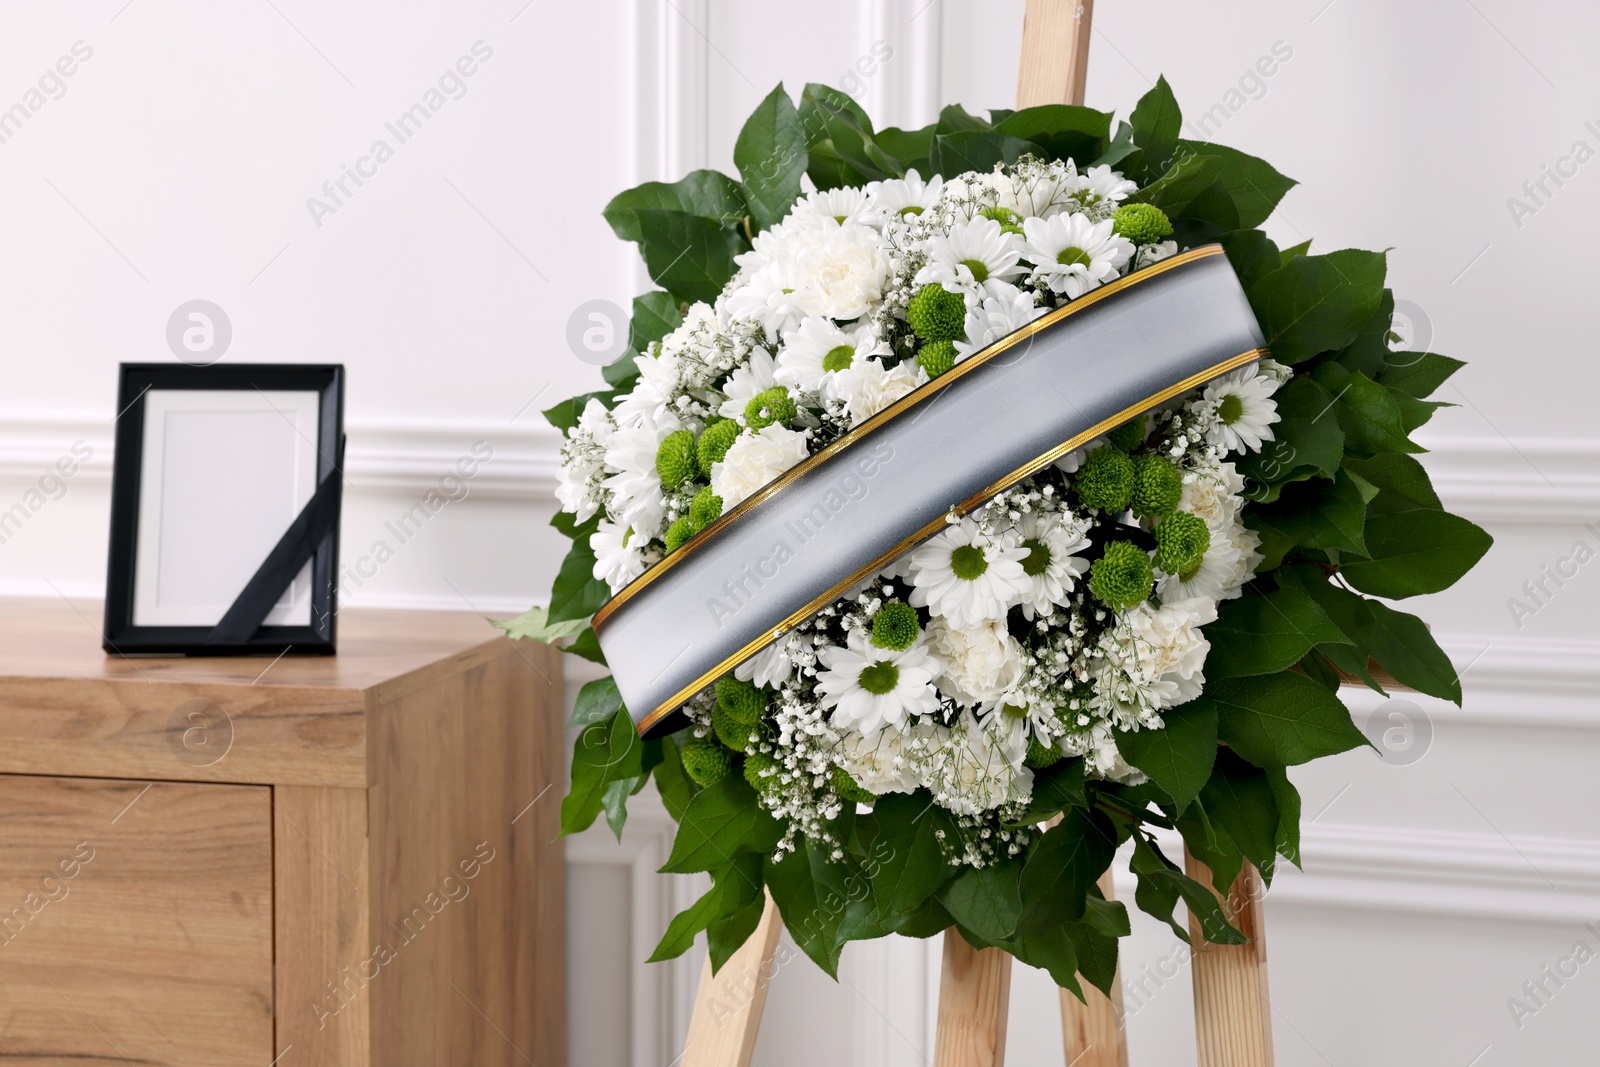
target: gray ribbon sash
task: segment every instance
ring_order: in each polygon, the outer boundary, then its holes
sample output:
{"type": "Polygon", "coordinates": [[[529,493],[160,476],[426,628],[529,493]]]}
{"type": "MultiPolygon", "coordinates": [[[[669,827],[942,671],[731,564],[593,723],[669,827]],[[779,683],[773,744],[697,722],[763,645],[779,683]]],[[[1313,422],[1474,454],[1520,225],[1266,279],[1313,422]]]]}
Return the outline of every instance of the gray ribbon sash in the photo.
{"type": "Polygon", "coordinates": [[[1255,316],[1220,245],[1192,249],[1103,286],[1017,330],[905,397],[780,476],[616,594],[596,614],[592,625],[640,734],[654,737],[679,727],[677,711],[689,698],[820,608],[945,526],[949,514],[965,515],[996,494],[1120,423],[1267,354],[1255,316]]]}

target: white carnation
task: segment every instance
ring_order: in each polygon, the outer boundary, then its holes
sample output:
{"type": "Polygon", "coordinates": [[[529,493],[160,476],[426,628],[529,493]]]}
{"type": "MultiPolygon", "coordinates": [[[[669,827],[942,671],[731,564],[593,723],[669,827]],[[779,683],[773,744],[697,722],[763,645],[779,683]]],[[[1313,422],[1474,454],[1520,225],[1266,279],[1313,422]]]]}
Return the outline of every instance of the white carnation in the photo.
{"type": "Polygon", "coordinates": [[[756,433],[741,434],[728,450],[723,459],[713,465],[710,479],[713,492],[722,499],[725,513],[746,499],[785,471],[807,457],[806,433],[771,424],[756,433]]]}
{"type": "Polygon", "coordinates": [[[942,618],[933,618],[926,629],[930,646],[946,666],[939,679],[939,689],[965,707],[997,700],[1018,683],[1022,673],[1021,649],[1009,633],[1004,619],[990,621],[964,628],[955,626],[942,618]]]}

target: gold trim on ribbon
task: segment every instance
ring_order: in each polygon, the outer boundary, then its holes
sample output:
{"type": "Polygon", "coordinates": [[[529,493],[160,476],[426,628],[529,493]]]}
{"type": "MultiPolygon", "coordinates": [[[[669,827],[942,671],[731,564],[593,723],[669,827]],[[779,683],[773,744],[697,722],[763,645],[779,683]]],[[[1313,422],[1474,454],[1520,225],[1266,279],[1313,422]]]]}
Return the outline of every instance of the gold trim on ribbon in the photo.
{"type": "MultiPolygon", "coordinates": [[[[1241,353],[1170,386],[1122,410],[1002,477],[952,510],[964,516],[997,494],[1105,432],[1169,400],[1227,372],[1270,355],[1268,349],[1261,347],[1241,353]]],[[[751,642],[661,704],[637,723],[636,730],[641,734],[723,674],[768,644],[864,578],[900,556],[904,551],[948,525],[946,517],[940,516],[790,615],[771,631],[751,642]]]]}
{"type": "MultiPolygon", "coordinates": [[[[1008,349],[1065,318],[1123,290],[1185,264],[1225,253],[1219,244],[1190,249],[1115,280],[1027,324],[905,396],[780,475],[624,587],[597,610],[591,621],[597,635],[604,622],[624,603],[695,551],[710,543],[719,532],[814,467],[955,382],[1008,349]]],[[[1063,450],[1029,468],[1030,472],[1077,446],[1063,445],[1063,450]]],[[[992,486],[984,492],[991,496],[1000,489],[992,486]]]]}

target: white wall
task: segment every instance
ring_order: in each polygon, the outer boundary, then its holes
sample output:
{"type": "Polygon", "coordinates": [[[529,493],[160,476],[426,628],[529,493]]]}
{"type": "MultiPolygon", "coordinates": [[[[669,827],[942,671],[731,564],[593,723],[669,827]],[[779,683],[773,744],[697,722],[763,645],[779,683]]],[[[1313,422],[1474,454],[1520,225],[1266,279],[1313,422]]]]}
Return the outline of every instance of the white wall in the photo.
{"type": "MultiPolygon", "coordinates": [[[[109,0],[84,5],[9,4],[0,41],[0,110],[81,39],[94,54],[0,151],[0,511],[80,439],[96,458],[0,549],[0,592],[96,593],[102,581],[115,363],[168,359],[163,325],[181,301],[210,298],[232,318],[231,361],[342,361],[350,369],[346,558],[355,559],[477,439],[496,449],[468,499],[450,507],[349,599],[479,611],[516,609],[543,595],[557,560],[547,528],[555,440],[535,411],[598,380],[566,347],[567,316],[591,298],[626,303],[644,277],[598,213],[621,187],[705,165],[727,167],[740,120],[774,82],[837,81],[856,68],[862,101],[880,123],[924,123],[945,102],[1008,107],[1014,92],[1021,0],[814,0],[612,0],[606,3],[312,4],[297,0],[227,4],[109,0]],[[479,40],[494,52],[452,100],[319,227],[306,205],[479,40]],[[894,54],[865,75],[854,65],[881,40],[894,54]]],[[[1492,529],[1497,546],[1462,586],[1419,605],[1466,675],[1465,709],[1416,698],[1434,733],[1426,758],[1404,767],[1353,752],[1295,775],[1306,799],[1306,873],[1286,875],[1269,900],[1276,1046],[1282,1065],[1527,1064],[1590,1058],[1600,965],[1585,967],[1518,1029],[1506,1002],[1583,940],[1600,949],[1600,854],[1594,766],[1600,751],[1600,565],[1587,566],[1518,627],[1506,602],[1581,539],[1599,547],[1600,455],[1592,310],[1600,273],[1584,259],[1600,218],[1600,163],[1585,166],[1517,221],[1506,202],[1580,140],[1600,150],[1600,10],[1570,2],[1313,0],[1202,5],[1101,0],[1090,67],[1089,102],[1124,112],[1164,72],[1192,117],[1222,103],[1217,139],[1263,155],[1300,181],[1269,227],[1284,242],[1393,247],[1391,281],[1428,321],[1433,348],[1473,362],[1441,395],[1454,403],[1427,432],[1433,474],[1447,503],[1492,529]],[[1294,50],[1254,99],[1228,93],[1277,41],[1294,50]]],[[[665,1064],[673,1058],[699,963],[638,965],[693,884],[653,873],[665,852],[666,816],[642,803],[620,848],[601,829],[572,841],[573,1063],[665,1064]]],[[[920,942],[852,947],[837,986],[801,961],[778,978],[757,1063],[928,1063],[936,957],[920,942]]],[[[1172,974],[1172,935],[1139,919],[1124,974],[1144,984],[1130,1026],[1134,1063],[1193,1063],[1186,973],[1172,974]]],[[[1052,988],[1030,973],[1015,983],[1011,1063],[1052,1062],[1059,1050],[1052,988]]]]}

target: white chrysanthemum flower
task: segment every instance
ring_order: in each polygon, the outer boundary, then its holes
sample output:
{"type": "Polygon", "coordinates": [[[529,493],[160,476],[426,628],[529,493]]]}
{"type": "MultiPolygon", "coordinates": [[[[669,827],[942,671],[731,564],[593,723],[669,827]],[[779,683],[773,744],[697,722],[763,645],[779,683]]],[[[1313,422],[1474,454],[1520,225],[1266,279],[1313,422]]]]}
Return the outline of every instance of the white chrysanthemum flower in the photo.
{"type": "Polygon", "coordinates": [[[1241,552],[1225,533],[1213,529],[1209,546],[1201,561],[1193,570],[1181,574],[1162,574],[1156,585],[1158,595],[1163,602],[1200,598],[1214,601],[1221,598],[1223,593],[1233,583],[1241,552]]]}
{"type": "Polygon", "coordinates": [[[1250,364],[1217,378],[1206,386],[1203,397],[1215,410],[1216,420],[1207,433],[1207,440],[1229,452],[1258,451],[1263,441],[1274,440],[1272,425],[1280,419],[1273,396],[1278,384],[1273,377],[1258,373],[1257,364],[1250,364]]]}
{"type": "Polygon", "coordinates": [[[920,784],[915,761],[907,756],[908,742],[917,739],[938,743],[943,728],[927,719],[913,721],[898,729],[886,729],[867,733],[851,730],[844,734],[834,754],[851,778],[864,789],[879,795],[895,792],[912,793],[920,784]]]}
{"type": "Polygon", "coordinates": [[[1080,177],[1073,197],[1085,212],[1097,218],[1109,218],[1121,201],[1138,189],[1137,183],[1127,179],[1108,165],[1092,167],[1080,177]]]}
{"type": "Polygon", "coordinates": [[[785,260],[768,264],[740,279],[741,284],[728,295],[725,305],[730,318],[755,322],[761,326],[767,340],[776,341],[783,333],[796,327],[808,312],[807,302],[794,283],[794,266],[785,260]]]}
{"type": "Polygon", "coordinates": [[[788,387],[832,399],[834,393],[829,387],[839,373],[848,371],[858,361],[872,356],[888,354],[889,348],[879,340],[874,326],[868,321],[847,332],[826,318],[812,317],[805,320],[798,329],[787,334],[776,361],[775,381],[788,387]]]}
{"type": "Polygon", "coordinates": [[[872,211],[882,220],[920,215],[937,206],[943,187],[943,177],[936,175],[925,183],[918,171],[912,167],[902,179],[894,179],[870,183],[866,188],[872,211]]]}
{"type": "Polygon", "coordinates": [[[832,709],[832,725],[869,734],[887,727],[901,728],[911,717],[931,715],[939,708],[939,698],[932,681],[941,666],[921,641],[902,651],[872,647],[860,631],[852,632],[846,647],[827,646],[818,655],[823,669],[817,673],[816,691],[823,705],[832,709]]]}
{"type": "Polygon", "coordinates": [[[631,391],[619,399],[612,409],[613,418],[620,425],[633,423],[640,420],[655,422],[671,411],[680,389],[681,365],[679,355],[663,352],[658,356],[640,355],[633,360],[640,373],[631,391]]]}
{"type": "Polygon", "coordinates": [[[1004,297],[1012,279],[1024,273],[1019,261],[1023,244],[1016,235],[1003,231],[999,223],[982,216],[952,226],[946,235],[934,234],[926,243],[927,261],[915,277],[914,284],[920,286],[936,282],[952,292],[961,292],[969,297],[969,302],[987,296],[1004,297]]]}
{"type": "Polygon", "coordinates": [[[681,422],[670,412],[666,412],[656,422],[642,421],[620,426],[610,436],[605,456],[606,467],[615,472],[604,479],[601,485],[612,493],[611,518],[634,530],[634,535],[648,541],[661,530],[665,506],[656,460],[661,443],[669,434],[681,428],[681,422]]]}
{"type": "Polygon", "coordinates": [[[1026,796],[1032,791],[1033,773],[1024,766],[1016,766],[969,710],[961,714],[940,751],[929,786],[941,806],[959,815],[972,815],[995,808],[1008,801],[1026,796]]]}
{"type": "Polygon", "coordinates": [[[611,414],[597,398],[591,397],[586,403],[576,425],[569,431],[568,440],[562,450],[562,459],[555,493],[563,511],[573,513],[580,524],[593,516],[599,508],[601,502],[594,496],[595,478],[603,470],[606,446],[615,424],[611,414]]]}
{"type": "Polygon", "coordinates": [[[1053,465],[1067,475],[1076,473],[1089,453],[1107,443],[1107,437],[1099,436],[1057,459],[1053,465]]]}
{"type": "Polygon", "coordinates": [[[726,397],[718,410],[718,414],[725,418],[742,420],[747,406],[754,397],[778,384],[776,377],[776,361],[768,352],[758,347],[751,350],[747,363],[735,368],[721,387],[726,397]]]}
{"type": "Polygon", "coordinates": [[[1084,535],[1088,524],[1062,513],[1046,513],[1032,511],[1022,516],[1014,535],[1019,546],[1029,551],[1021,562],[1028,586],[1021,601],[1024,616],[1031,621],[1037,614],[1048,615],[1054,607],[1067,605],[1079,577],[1089,569],[1089,563],[1077,554],[1091,546],[1084,535]]]}
{"type": "Polygon", "coordinates": [[[964,329],[964,338],[954,341],[958,363],[1045,314],[1047,309],[1035,305],[1035,294],[1008,285],[1001,296],[985,296],[978,306],[969,306],[964,329]]]}
{"type": "Polygon", "coordinates": [[[1127,239],[1112,233],[1112,221],[1096,222],[1082,214],[1059,214],[1048,219],[1028,218],[1022,223],[1027,241],[1024,257],[1035,265],[1029,278],[1033,283],[1074,299],[1115,277],[1132,256],[1135,247],[1127,239]]]}
{"type": "Polygon", "coordinates": [[[945,666],[938,679],[939,690],[962,706],[975,706],[997,700],[1020,681],[1023,669],[1020,645],[1010,636],[1004,618],[989,620],[965,627],[953,626],[947,619],[934,617],[927,627],[927,642],[945,666]]]}
{"type": "Polygon", "coordinates": [[[1021,563],[1029,551],[986,539],[972,518],[964,518],[912,552],[910,561],[911,603],[915,606],[926,606],[933,615],[943,617],[956,626],[969,627],[991,620],[1003,620],[1008,609],[1022,600],[1030,587],[1021,563]]]}
{"type": "Polygon", "coordinates": [[[789,231],[807,228],[821,228],[868,223],[874,219],[869,189],[847,186],[842,186],[827,190],[813,190],[798,200],[782,224],[789,231]]]}
{"type": "Polygon", "coordinates": [[[723,500],[724,514],[807,456],[806,433],[771,424],[757,433],[746,432],[736,438],[721,461],[713,464],[710,479],[712,491],[723,500]]]}
{"type": "Polygon", "coordinates": [[[1064,161],[1023,168],[1002,187],[996,187],[1000,195],[999,205],[1024,217],[1051,217],[1064,211],[1077,209],[1076,194],[1083,184],[1072,161],[1064,161]]]}
{"type": "Polygon", "coordinates": [[[851,419],[851,425],[858,425],[925,383],[927,377],[914,363],[904,362],[887,368],[879,358],[859,360],[846,370],[835,374],[830,384],[834,396],[846,403],[851,419]]]}
{"type": "Polygon", "coordinates": [[[612,592],[616,592],[644,572],[646,565],[643,550],[646,538],[634,536],[632,529],[612,522],[608,519],[602,519],[590,539],[590,546],[595,555],[596,561],[592,569],[593,576],[598,580],[606,582],[612,592]]]}
{"type": "Polygon", "coordinates": [[[768,645],[737,666],[734,673],[739,680],[751,682],[759,687],[776,688],[791,679],[794,669],[789,638],[781,638],[768,645]]]}
{"type": "Polygon", "coordinates": [[[1192,513],[1203,519],[1214,535],[1227,529],[1233,522],[1243,503],[1244,480],[1232,462],[1205,461],[1183,475],[1183,489],[1177,509],[1192,513]]]}

